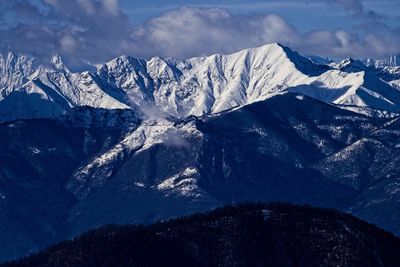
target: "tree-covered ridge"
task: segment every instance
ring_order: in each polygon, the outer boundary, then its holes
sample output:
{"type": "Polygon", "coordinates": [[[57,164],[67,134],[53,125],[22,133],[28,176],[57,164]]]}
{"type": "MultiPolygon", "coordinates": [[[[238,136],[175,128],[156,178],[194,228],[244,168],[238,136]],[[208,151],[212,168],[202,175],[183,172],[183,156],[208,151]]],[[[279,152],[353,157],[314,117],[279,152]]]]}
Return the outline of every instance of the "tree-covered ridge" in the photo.
{"type": "Polygon", "coordinates": [[[199,214],[158,223],[148,226],[129,225],[125,226],[109,225],[90,231],[71,241],[65,241],[27,258],[2,265],[6,267],[41,266],[397,266],[400,262],[400,239],[374,226],[352,216],[329,209],[324,209],[278,203],[263,204],[259,203],[224,207],[205,214],[199,214]]]}

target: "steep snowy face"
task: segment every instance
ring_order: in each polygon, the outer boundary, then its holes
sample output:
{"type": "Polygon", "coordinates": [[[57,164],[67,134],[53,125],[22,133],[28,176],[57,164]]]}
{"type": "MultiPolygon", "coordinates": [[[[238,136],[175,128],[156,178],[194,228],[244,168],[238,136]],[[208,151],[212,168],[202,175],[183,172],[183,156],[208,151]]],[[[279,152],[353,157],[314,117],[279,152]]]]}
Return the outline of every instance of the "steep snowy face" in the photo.
{"type": "Polygon", "coordinates": [[[275,44],[246,50],[230,55],[213,55],[209,57],[195,58],[182,61],[171,59],[164,60],[159,58],[154,58],[148,62],[147,67],[151,76],[155,82],[154,98],[156,105],[162,107],[163,111],[174,116],[182,117],[190,115],[201,115],[218,112],[264,99],[281,91],[285,88],[302,83],[308,77],[299,71],[280,45],[275,44]]]}
{"type": "Polygon", "coordinates": [[[390,82],[390,85],[393,87],[398,89],[399,91],[400,89],[400,79],[398,80],[394,80],[390,82]]]}
{"type": "Polygon", "coordinates": [[[55,57],[51,60],[54,68],[50,69],[35,65],[35,60],[23,56],[19,57],[11,54],[0,62],[2,74],[1,78],[0,121],[19,118],[52,117],[62,113],[73,107],[85,106],[109,109],[132,109],[149,116],[164,118],[168,117],[183,118],[193,115],[198,116],[224,111],[266,99],[277,94],[288,92],[295,92],[307,95],[328,103],[350,106],[366,107],[396,112],[400,111],[399,102],[400,97],[396,82],[390,82],[396,78],[381,80],[382,76],[371,70],[358,60],[348,59],[338,64],[323,65],[317,64],[286,47],[279,44],[269,44],[261,47],[243,50],[229,55],[215,55],[184,60],[153,58],[147,61],[126,56],[118,57],[103,65],[98,65],[96,71],[72,72],[64,65],[61,58],[55,57]]]}
{"type": "Polygon", "coordinates": [[[95,76],[89,72],[77,73],[48,71],[29,81],[23,85],[12,90],[3,101],[0,101],[0,120],[8,120],[38,118],[49,118],[61,115],[73,107],[86,106],[97,108],[114,109],[129,109],[129,106],[119,101],[107,92],[103,90],[95,76]]]}
{"type": "Polygon", "coordinates": [[[121,88],[131,105],[140,106],[144,104],[153,105],[158,108],[161,113],[180,118],[192,115],[200,116],[206,114],[219,112],[265,99],[278,93],[284,92],[287,88],[310,83],[318,76],[330,69],[326,66],[314,64],[309,60],[289,49],[278,44],[273,44],[245,50],[229,55],[222,55],[218,54],[207,57],[194,58],[186,60],[166,59],[156,57],[146,62],[128,57],[120,57],[99,68],[98,77],[105,77],[109,84],[113,87],[121,88]]]}
{"type": "Polygon", "coordinates": [[[144,60],[134,58],[126,56],[121,56],[103,65],[99,65],[96,74],[97,79],[100,81],[102,88],[104,88],[108,94],[129,106],[136,105],[140,106],[143,105],[149,105],[154,101],[152,93],[154,89],[153,80],[150,76],[147,70],[147,62],[144,60]]]}
{"type": "MultiPolygon", "coordinates": [[[[156,107],[160,112],[176,117],[185,117],[191,115],[202,115],[223,110],[257,101],[282,90],[290,85],[297,85],[307,76],[299,71],[291,60],[283,47],[277,44],[273,44],[257,48],[245,50],[231,55],[213,55],[209,57],[195,58],[186,60],[164,59],[156,57],[146,61],[124,56],[117,58],[98,68],[96,74],[102,85],[110,90],[115,89],[115,92],[107,92],[120,101],[130,106],[136,106],[144,108],[148,106],[156,107]]],[[[315,65],[293,52],[293,58],[298,57],[296,61],[312,70],[315,65]]]]}
{"type": "Polygon", "coordinates": [[[44,67],[38,64],[36,60],[27,56],[21,55],[17,55],[11,52],[5,54],[0,54],[0,100],[4,99],[10,93],[30,80],[38,76],[47,70],[44,67]]]}
{"type": "Polygon", "coordinates": [[[35,83],[40,83],[43,90],[50,89],[56,94],[63,98],[69,107],[84,106],[88,106],[97,108],[120,109],[128,108],[128,106],[117,100],[117,98],[112,96],[112,89],[106,92],[107,87],[103,87],[101,81],[97,79],[97,77],[88,71],[81,73],[65,73],[55,72],[40,76],[35,83]]]}
{"type": "Polygon", "coordinates": [[[326,81],[332,78],[334,82],[339,82],[341,89],[328,93],[323,91],[321,86],[311,91],[317,94],[323,94],[329,98],[318,95],[307,94],[304,90],[297,90],[296,92],[306,94],[323,101],[344,106],[377,109],[392,112],[398,112],[400,107],[399,105],[400,97],[399,91],[396,88],[396,83],[388,82],[394,79],[395,75],[390,73],[385,69],[377,69],[365,66],[360,60],[349,58],[339,63],[331,63],[330,66],[338,71],[328,79],[327,74],[332,72],[330,70],[324,73],[318,78],[326,81]]]}

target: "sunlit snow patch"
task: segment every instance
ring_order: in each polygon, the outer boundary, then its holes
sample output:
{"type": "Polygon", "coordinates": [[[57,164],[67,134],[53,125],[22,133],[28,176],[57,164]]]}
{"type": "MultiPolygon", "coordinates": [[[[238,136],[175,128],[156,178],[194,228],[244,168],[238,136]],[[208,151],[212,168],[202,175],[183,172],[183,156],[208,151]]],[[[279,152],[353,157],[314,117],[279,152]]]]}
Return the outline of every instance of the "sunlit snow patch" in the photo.
{"type": "Polygon", "coordinates": [[[35,147],[30,147],[30,149],[33,154],[37,154],[41,153],[41,150],[35,147]]]}
{"type": "Polygon", "coordinates": [[[196,168],[192,167],[188,167],[182,172],[174,175],[174,176],[168,178],[156,186],[157,189],[161,191],[165,191],[166,195],[175,194],[186,197],[194,197],[196,198],[201,197],[200,189],[198,188],[197,181],[199,174],[196,168]]]}

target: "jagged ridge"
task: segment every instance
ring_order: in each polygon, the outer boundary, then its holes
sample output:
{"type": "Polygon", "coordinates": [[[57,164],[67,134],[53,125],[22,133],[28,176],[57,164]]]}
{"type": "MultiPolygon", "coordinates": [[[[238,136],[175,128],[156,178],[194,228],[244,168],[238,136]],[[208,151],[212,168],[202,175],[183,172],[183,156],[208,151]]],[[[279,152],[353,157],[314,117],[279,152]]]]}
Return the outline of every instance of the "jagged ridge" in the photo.
{"type": "Polygon", "coordinates": [[[34,60],[23,57],[10,56],[7,60],[0,61],[0,69],[3,73],[0,88],[2,99],[0,103],[0,120],[7,120],[43,117],[54,117],[74,107],[83,106],[110,109],[132,109],[151,116],[170,116],[182,118],[192,115],[198,116],[222,111],[260,101],[277,94],[290,91],[304,94],[329,103],[349,106],[366,107],[394,112],[399,111],[400,92],[394,88],[394,83],[390,84],[378,78],[374,72],[363,69],[364,65],[360,61],[348,60],[334,67],[317,64],[286,47],[279,44],[271,44],[256,48],[248,49],[229,55],[216,55],[185,60],[167,59],[156,57],[147,61],[126,56],[119,57],[103,65],[97,65],[97,71],[72,72],[67,69],[58,56],[53,58],[53,69],[33,65],[34,60]]]}

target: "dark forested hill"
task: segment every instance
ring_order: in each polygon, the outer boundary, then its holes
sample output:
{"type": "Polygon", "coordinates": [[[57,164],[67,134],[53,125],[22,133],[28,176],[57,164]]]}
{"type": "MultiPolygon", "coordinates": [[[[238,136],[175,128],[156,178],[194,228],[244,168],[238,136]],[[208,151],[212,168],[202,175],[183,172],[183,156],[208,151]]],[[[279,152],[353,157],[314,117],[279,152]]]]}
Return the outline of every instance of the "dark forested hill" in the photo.
{"type": "Polygon", "coordinates": [[[221,208],[206,214],[200,214],[147,226],[106,226],[89,232],[71,241],[63,242],[31,257],[14,262],[1,265],[2,267],[69,266],[225,266],[400,266],[400,239],[390,234],[352,216],[331,210],[274,203],[276,204],[246,204],[221,208]]]}

